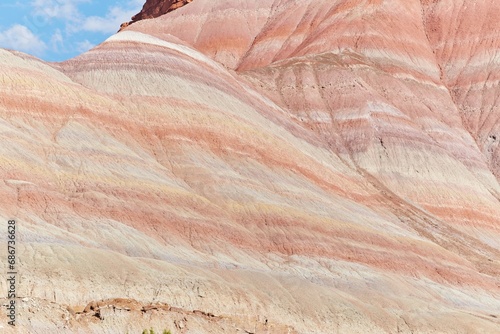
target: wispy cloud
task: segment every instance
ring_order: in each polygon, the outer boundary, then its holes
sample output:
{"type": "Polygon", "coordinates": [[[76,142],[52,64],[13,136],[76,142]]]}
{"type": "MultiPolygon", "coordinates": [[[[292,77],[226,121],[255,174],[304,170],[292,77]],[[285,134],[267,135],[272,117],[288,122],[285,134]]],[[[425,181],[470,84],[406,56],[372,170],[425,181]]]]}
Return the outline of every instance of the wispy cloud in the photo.
{"type": "Polygon", "coordinates": [[[50,44],[53,51],[60,52],[64,50],[64,39],[62,33],[60,29],[56,29],[56,30],[54,33],[51,38],[50,44]]]}
{"type": "Polygon", "coordinates": [[[81,27],[82,30],[93,32],[98,32],[107,34],[116,32],[122,23],[130,21],[131,17],[138,13],[142,5],[142,1],[135,0],[131,1],[124,6],[116,6],[110,7],[106,15],[104,16],[92,16],[85,18],[81,27]]]}
{"type": "Polygon", "coordinates": [[[85,41],[78,42],[76,45],[79,52],[83,53],[95,47],[95,45],[88,40],[83,40],[85,41]]]}
{"type": "Polygon", "coordinates": [[[0,33],[0,46],[6,48],[14,49],[39,56],[47,49],[47,45],[37,36],[30,30],[25,26],[17,24],[4,31],[0,33]]]}

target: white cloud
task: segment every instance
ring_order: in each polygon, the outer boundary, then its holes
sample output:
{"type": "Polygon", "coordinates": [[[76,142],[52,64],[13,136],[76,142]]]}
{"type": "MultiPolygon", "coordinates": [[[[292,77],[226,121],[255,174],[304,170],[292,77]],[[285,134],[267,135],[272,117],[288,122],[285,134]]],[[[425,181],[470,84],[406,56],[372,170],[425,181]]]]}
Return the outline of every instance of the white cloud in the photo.
{"type": "Polygon", "coordinates": [[[107,33],[115,33],[119,28],[122,23],[130,21],[131,17],[138,13],[143,5],[138,5],[139,1],[131,1],[127,7],[110,7],[106,15],[104,16],[92,16],[85,18],[81,27],[82,30],[93,32],[107,33]]]}
{"type": "Polygon", "coordinates": [[[0,46],[6,48],[22,51],[28,53],[39,56],[46,50],[47,46],[43,41],[30,30],[25,26],[17,24],[10,28],[0,33],[0,46]]]}
{"type": "Polygon", "coordinates": [[[52,19],[56,18],[63,19],[69,21],[76,21],[81,18],[81,14],[78,8],[78,4],[90,2],[92,0],[32,0],[31,5],[33,8],[33,14],[38,15],[46,19],[52,19]]]}
{"type": "Polygon", "coordinates": [[[83,40],[85,41],[79,42],[76,45],[78,51],[82,53],[83,53],[91,49],[96,46],[94,44],[87,40],[83,40]]]}
{"type": "Polygon", "coordinates": [[[108,8],[106,15],[102,16],[85,16],[80,9],[80,5],[84,3],[89,3],[93,0],[31,0],[29,3],[32,9],[32,20],[36,27],[45,26],[52,20],[57,19],[66,23],[66,32],[70,35],[80,31],[96,32],[105,34],[114,33],[119,29],[121,23],[130,21],[131,17],[138,13],[146,0],[133,0],[123,1],[120,5],[116,5],[108,8]]]}

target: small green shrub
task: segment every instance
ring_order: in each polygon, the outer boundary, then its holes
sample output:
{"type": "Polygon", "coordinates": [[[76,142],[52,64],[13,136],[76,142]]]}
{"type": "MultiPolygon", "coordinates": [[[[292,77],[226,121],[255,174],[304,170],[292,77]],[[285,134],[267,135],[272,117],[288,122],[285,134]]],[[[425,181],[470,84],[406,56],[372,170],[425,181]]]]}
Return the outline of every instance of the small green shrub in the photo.
{"type": "MultiPolygon", "coordinates": [[[[143,330],[142,334],[156,334],[153,328],[151,327],[149,330],[145,329],[143,330]]],[[[166,329],[161,333],[164,334],[172,334],[170,330],[166,330],[166,329]]]]}

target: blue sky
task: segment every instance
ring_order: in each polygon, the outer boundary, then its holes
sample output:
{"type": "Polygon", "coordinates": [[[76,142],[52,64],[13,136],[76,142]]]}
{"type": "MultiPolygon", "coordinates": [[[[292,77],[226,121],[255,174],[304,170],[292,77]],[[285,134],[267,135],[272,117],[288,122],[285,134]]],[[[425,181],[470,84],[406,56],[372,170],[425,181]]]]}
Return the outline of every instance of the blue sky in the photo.
{"type": "Polygon", "coordinates": [[[22,1],[12,0],[0,0],[0,47],[22,51],[48,61],[62,61],[76,56],[86,51],[105,40],[119,29],[121,23],[129,21],[132,16],[139,12],[146,0],[26,0],[22,1]]]}

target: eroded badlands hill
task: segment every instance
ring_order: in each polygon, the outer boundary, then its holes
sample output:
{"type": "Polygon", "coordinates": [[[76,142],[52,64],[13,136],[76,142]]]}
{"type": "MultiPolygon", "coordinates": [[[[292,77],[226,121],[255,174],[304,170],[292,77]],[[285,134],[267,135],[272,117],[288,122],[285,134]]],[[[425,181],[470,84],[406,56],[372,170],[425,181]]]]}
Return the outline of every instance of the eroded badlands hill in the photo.
{"type": "Polygon", "coordinates": [[[1,50],[0,116],[1,158],[0,217],[18,219],[21,239],[20,327],[25,332],[140,332],[143,328],[171,329],[173,333],[237,332],[302,333],[497,333],[499,328],[500,286],[500,196],[497,139],[499,113],[496,101],[496,46],[500,25],[488,13],[496,11],[494,4],[400,1],[288,1],[196,0],[171,12],[172,1],[147,1],[142,13],[156,13],[132,24],[93,50],[62,64],[49,64],[16,52],[1,50]],[[108,301],[123,297],[133,308],[108,301]],[[98,308],[79,313],[92,301],[98,308]]]}

